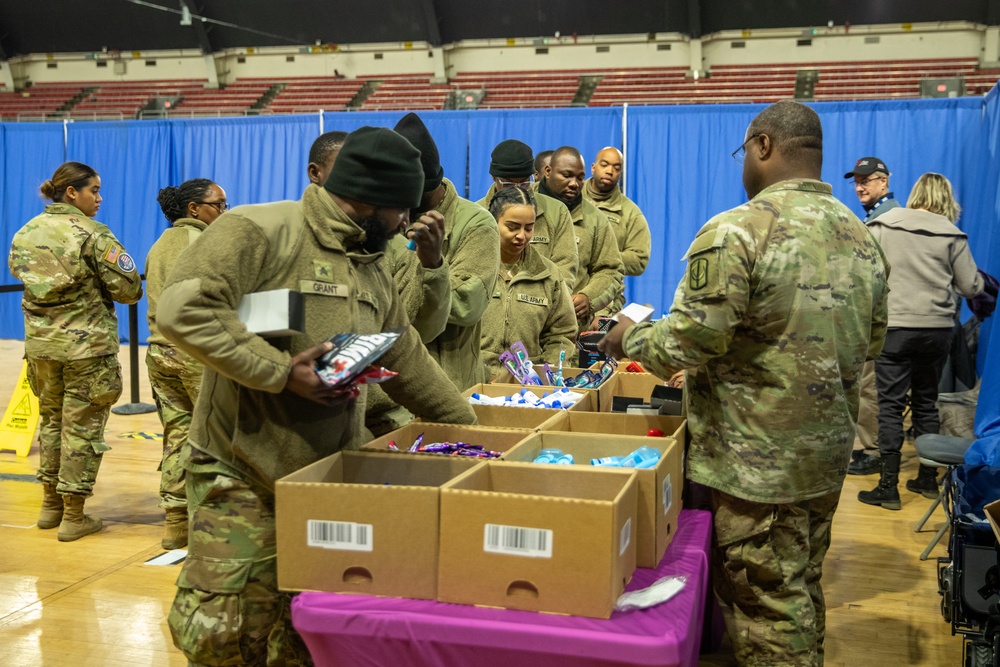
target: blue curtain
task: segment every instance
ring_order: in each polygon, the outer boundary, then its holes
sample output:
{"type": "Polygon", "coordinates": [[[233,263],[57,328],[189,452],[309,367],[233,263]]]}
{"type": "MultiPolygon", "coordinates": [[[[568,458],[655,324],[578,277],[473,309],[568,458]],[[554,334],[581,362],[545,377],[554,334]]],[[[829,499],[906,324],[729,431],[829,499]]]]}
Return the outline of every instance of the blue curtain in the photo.
{"type": "MultiPolygon", "coordinates": [[[[63,152],[62,124],[1,124],[4,158],[0,186],[6,239],[42,207],[36,188],[66,158],[91,163],[103,176],[105,203],[98,217],[115,232],[142,266],[148,248],[166,225],[154,200],[159,187],[197,177],[209,178],[221,184],[233,204],[300,198],[307,181],[305,170],[309,148],[321,129],[319,115],[70,124],[68,152],[63,152]]],[[[856,212],[863,212],[844,174],[861,155],[876,155],[885,160],[893,174],[891,186],[904,202],[915,179],[925,171],[939,171],[950,178],[965,209],[961,222],[978,261],[987,263],[997,256],[993,228],[1000,220],[1000,202],[996,198],[1000,160],[998,104],[994,95],[986,103],[978,98],[816,104],[825,132],[824,180],[834,185],[834,193],[856,212]]],[[[627,280],[629,299],[653,305],[659,315],[668,306],[685,267],[680,260],[695,233],[709,218],[744,201],[740,166],[729,157],[744,139],[747,126],[764,105],[704,105],[628,108],[626,192],[644,211],[652,229],[653,253],[645,275],[627,280]]],[[[511,137],[527,142],[535,152],[570,144],[582,150],[588,168],[598,150],[608,145],[623,147],[621,108],[419,112],[438,146],[445,173],[469,199],[479,200],[490,186],[488,167],[494,145],[511,137]]],[[[350,131],[365,124],[392,127],[405,112],[324,113],[322,128],[350,131]]],[[[23,337],[18,297],[0,295],[0,337],[23,337]]],[[[141,338],[145,340],[145,317],[141,317],[141,338]]],[[[3,284],[16,283],[8,274],[3,284]]]]}
{"type": "Polygon", "coordinates": [[[308,183],[306,172],[309,148],[319,133],[319,120],[317,115],[286,115],[257,117],[197,119],[171,122],[173,149],[178,170],[173,178],[179,182],[195,178],[208,178],[219,184],[226,192],[230,205],[299,199],[308,183]]]}
{"type": "MultiPolygon", "coordinates": [[[[1000,88],[994,87],[986,98],[984,118],[984,130],[981,142],[985,159],[970,165],[971,169],[981,171],[983,186],[975,200],[977,206],[967,206],[965,213],[972,222],[973,217],[977,224],[974,232],[967,228],[974,255],[982,269],[995,276],[1000,276],[1000,231],[996,228],[1000,221],[1000,88]]],[[[976,446],[1000,450],[1000,326],[996,325],[1000,314],[1000,309],[981,325],[979,351],[977,359],[982,377],[982,383],[976,417],[975,432],[980,441],[976,446]]]]}
{"type": "Polygon", "coordinates": [[[576,147],[583,155],[588,175],[591,163],[599,150],[607,146],[622,147],[622,109],[614,107],[607,108],[496,110],[485,110],[473,112],[468,138],[470,188],[468,198],[476,202],[484,196],[492,183],[492,178],[488,173],[491,153],[497,144],[507,139],[517,139],[529,145],[535,154],[567,145],[576,147]]]}
{"type": "MultiPolygon", "coordinates": [[[[465,197],[468,190],[467,172],[468,168],[467,139],[471,115],[470,111],[446,111],[426,112],[422,111],[416,113],[427,127],[437,146],[444,174],[455,186],[460,196],[465,197]]],[[[387,127],[392,128],[407,112],[370,112],[350,113],[328,112],[324,114],[324,132],[337,130],[349,132],[363,126],[387,127]]]]}
{"type": "MultiPolygon", "coordinates": [[[[0,189],[2,237],[5,241],[1,285],[21,285],[10,275],[6,260],[12,237],[27,221],[41,212],[47,202],[41,196],[39,190],[41,183],[50,178],[55,170],[65,159],[63,128],[62,123],[3,123],[2,127],[3,155],[0,189]]],[[[23,316],[21,310],[21,292],[0,293],[0,338],[24,339],[23,316]]]]}
{"type": "MultiPolygon", "coordinates": [[[[67,159],[82,162],[91,166],[101,175],[103,201],[97,219],[107,225],[132,256],[141,272],[148,250],[168,225],[156,201],[159,188],[173,184],[177,177],[173,159],[170,124],[166,121],[122,121],[113,122],[73,123],[68,126],[67,159]]],[[[145,298],[138,303],[138,325],[139,341],[144,342],[148,336],[145,298]]],[[[128,341],[128,308],[119,304],[116,308],[119,321],[119,332],[123,342],[128,341]]]]}

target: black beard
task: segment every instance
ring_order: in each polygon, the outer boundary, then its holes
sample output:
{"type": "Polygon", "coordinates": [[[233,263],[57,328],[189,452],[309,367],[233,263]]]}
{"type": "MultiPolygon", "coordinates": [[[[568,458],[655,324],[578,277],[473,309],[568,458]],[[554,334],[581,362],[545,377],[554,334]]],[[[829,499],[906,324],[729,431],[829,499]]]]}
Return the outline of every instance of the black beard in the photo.
{"type": "Polygon", "coordinates": [[[368,253],[372,254],[384,252],[389,241],[395,234],[388,231],[382,221],[376,215],[372,215],[363,218],[356,223],[361,229],[365,231],[366,238],[361,247],[368,253]]]}

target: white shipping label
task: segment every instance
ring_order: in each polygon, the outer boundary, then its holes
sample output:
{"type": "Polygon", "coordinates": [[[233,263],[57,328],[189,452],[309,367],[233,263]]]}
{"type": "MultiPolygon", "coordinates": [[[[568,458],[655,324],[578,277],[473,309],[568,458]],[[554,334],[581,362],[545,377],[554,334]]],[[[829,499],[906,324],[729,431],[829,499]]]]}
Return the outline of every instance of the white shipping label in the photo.
{"type": "Polygon", "coordinates": [[[540,529],[492,524],[484,524],[484,551],[486,552],[537,558],[552,558],[553,530],[540,529]]]}
{"type": "Polygon", "coordinates": [[[631,532],[631,516],[625,523],[621,531],[620,538],[620,556],[624,554],[630,542],[631,532]]]}
{"type": "Polygon", "coordinates": [[[361,524],[350,522],[307,520],[307,542],[308,546],[339,550],[372,552],[373,548],[373,526],[369,524],[361,524]]]}
{"type": "Polygon", "coordinates": [[[662,503],[664,507],[664,515],[668,514],[672,505],[672,486],[669,472],[665,477],[662,483],[662,503]]]}

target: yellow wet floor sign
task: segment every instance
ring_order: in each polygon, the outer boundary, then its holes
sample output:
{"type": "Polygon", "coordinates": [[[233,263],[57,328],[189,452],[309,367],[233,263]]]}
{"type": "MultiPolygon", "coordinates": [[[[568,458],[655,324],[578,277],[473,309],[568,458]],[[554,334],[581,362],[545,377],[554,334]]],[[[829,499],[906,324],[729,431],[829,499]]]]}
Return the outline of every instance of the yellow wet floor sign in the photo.
{"type": "Polygon", "coordinates": [[[14,450],[18,456],[24,457],[28,455],[30,451],[39,417],[39,408],[37,398],[30,389],[26,373],[26,363],[24,363],[20,372],[15,389],[4,413],[3,419],[0,423],[0,450],[14,450]]]}

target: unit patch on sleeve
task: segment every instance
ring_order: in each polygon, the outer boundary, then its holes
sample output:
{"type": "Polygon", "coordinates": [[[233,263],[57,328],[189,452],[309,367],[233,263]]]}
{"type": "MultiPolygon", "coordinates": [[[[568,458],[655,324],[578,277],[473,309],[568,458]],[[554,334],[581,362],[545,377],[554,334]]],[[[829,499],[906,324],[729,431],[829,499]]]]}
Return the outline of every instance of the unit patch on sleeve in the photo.
{"type": "Polygon", "coordinates": [[[122,252],[118,255],[116,263],[119,269],[126,273],[132,273],[135,269],[135,265],[134,261],[129,254],[125,252],[122,252]]]}

